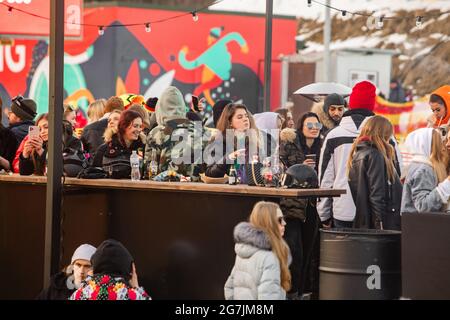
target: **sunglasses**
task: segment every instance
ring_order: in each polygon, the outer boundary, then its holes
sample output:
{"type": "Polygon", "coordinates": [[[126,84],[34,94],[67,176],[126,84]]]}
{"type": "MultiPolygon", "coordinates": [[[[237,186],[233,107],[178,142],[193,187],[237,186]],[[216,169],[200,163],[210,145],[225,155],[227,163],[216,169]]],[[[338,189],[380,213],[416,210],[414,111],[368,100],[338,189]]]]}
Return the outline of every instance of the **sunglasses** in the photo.
{"type": "Polygon", "coordinates": [[[277,219],[279,224],[282,225],[283,223],[284,221],[285,223],[284,217],[278,217],[277,219]]]}
{"type": "Polygon", "coordinates": [[[309,123],[305,123],[305,124],[307,128],[307,129],[311,130],[315,128],[320,130],[320,128],[321,130],[323,126],[322,124],[318,122],[314,123],[308,122],[309,123]]]}

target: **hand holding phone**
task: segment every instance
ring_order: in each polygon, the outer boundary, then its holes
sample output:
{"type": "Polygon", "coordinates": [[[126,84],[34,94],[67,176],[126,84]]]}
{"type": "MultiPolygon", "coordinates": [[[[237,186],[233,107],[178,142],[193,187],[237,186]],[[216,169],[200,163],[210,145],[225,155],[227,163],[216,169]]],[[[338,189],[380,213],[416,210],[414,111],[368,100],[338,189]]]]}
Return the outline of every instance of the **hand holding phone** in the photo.
{"type": "Polygon", "coordinates": [[[192,95],[191,105],[191,109],[196,110],[194,111],[198,112],[200,111],[199,106],[199,100],[197,96],[192,95]]]}
{"type": "Polygon", "coordinates": [[[40,130],[38,126],[30,126],[28,130],[28,133],[30,140],[35,140],[39,137],[40,133],[40,130]]]}

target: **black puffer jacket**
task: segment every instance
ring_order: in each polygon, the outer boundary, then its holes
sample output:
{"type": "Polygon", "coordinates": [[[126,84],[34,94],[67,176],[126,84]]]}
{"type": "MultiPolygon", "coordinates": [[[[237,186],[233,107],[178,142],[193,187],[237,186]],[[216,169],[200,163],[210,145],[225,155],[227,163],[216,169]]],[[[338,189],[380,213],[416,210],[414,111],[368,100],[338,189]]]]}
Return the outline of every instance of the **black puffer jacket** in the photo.
{"type": "Polygon", "coordinates": [[[307,154],[316,154],[316,163],[315,170],[318,171],[318,166],[322,141],[320,137],[316,138],[313,143],[311,147],[307,147],[306,140],[303,134],[300,134],[298,130],[286,128],[281,131],[280,136],[281,143],[280,144],[280,159],[287,168],[293,165],[298,164],[302,164],[305,160],[307,154]]]}
{"type": "Polygon", "coordinates": [[[143,154],[145,147],[141,139],[133,142],[129,148],[124,147],[120,142],[117,134],[116,133],[112,135],[111,140],[106,143],[102,144],[97,150],[95,157],[92,164],[95,167],[103,167],[107,171],[108,164],[113,164],[114,169],[112,173],[112,178],[119,179],[126,179],[130,178],[131,172],[130,157],[133,150],[140,152],[143,154]]]}
{"type": "MultiPolygon", "coordinates": [[[[12,131],[4,127],[0,124],[0,157],[2,157],[5,159],[10,163],[10,167],[12,168],[12,163],[14,159],[16,151],[18,147],[18,143],[16,138],[12,131]]],[[[0,164],[0,170],[4,168],[0,164]]]]}
{"type": "Polygon", "coordinates": [[[103,136],[108,125],[108,119],[102,119],[92,123],[88,125],[83,129],[83,133],[81,137],[81,142],[82,140],[84,150],[91,155],[91,159],[94,159],[97,149],[105,142],[103,136]]]}
{"type": "Polygon", "coordinates": [[[353,226],[356,228],[379,229],[394,230],[400,230],[400,211],[402,192],[402,186],[396,170],[394,170],[395,178],[391,184],[388,180],[386,167],[383,156],[369,140],[358,143],[356,151],[353,157],[352,167],[349,173],[349,184],[354,202],[356,207],[356,213],[353,226]]]}
{"type": "Polygon", "coordinates": [[[51,277],[50,283],[49,287],[41,291],[36,298],[38,300],[68,300],[72,294],[75,290],[75,287],[69,289],[70,283],[71,285],[70,279],[68,282],[68,277],[65,272],[59,272],[51,277]]]}

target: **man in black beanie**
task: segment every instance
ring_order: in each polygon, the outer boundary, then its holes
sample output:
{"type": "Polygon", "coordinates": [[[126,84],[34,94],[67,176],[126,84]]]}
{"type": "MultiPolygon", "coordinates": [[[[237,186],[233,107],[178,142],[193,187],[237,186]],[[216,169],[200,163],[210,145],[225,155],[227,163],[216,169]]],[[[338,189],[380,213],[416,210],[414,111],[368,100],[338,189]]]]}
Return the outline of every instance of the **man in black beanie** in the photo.
{"type": "Polygon", "coordinates": [[[325,137],[330,130],[339,125],[344,113],[347,106],[345,99],[339,94],[333,93],[326,97],[323,103],[323,107],[319,104],[314,105],[311,111],[315,113],[319,116],[320,121],[323,125],[322,133],[325,137]]]}
{"type": "Polygon", "coordinates": [[[8,115],[10,127],[8,128],[14,133],[19,145],[28,133],[28,128],[34,125],[34,119],[36,115],[37,106],[34,100],[23,97],[19,95],[12,99],[11,110],[8,115]]]}
{"type": "Polygon", "coordinates": [[[108,239],[101,243],[97,248],[96,252],[92,255],[91,260],[93,271],[93,276],[87,279],[78,290],[74,292],[70,299],[73,300],[149,300],[150,298],[143,288],[139,286],[133,258],[127,249],[118,241],[112,239],[108,239]]]}

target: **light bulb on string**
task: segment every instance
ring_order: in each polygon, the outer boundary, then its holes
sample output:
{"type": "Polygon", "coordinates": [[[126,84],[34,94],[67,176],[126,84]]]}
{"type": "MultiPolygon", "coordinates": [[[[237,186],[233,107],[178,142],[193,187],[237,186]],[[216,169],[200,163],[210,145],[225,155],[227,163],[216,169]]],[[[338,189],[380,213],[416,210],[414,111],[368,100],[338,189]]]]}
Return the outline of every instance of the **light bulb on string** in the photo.
{"type": "Polygon", "coordinates": [[[146,23],[145,26],[145,30],[147,33],[151,32],[151,28],[150,23],[146,23]]]}
{"type": "Polygon", "coordinates": [[[100,26],[98,30],[98,34],[101,36],[105,35],[104,34],[104,27],[102,26],[100,26]]]}
{"type": "Polygon", "coordinates": [[[9,6],[8,9],[8,14],[11,14],[12,13],[13,7],[9,6]]]}
{"type": "Polygon", "coordinates": [[[348,11],[344,10],[341,12],[343,17],[346,16],[347,12],[348,11]]]}
{"type": "Polygon", "coordinates": [[[192,17],[194,22],[197,22],[199,18],[196,12],[194,12],[196,11],[192,12],[192,17]]]}
{"type": "Polygon", "coordinates": [[[416,18],[416,27],[421,28],[422,26],[422,18],[423,17],[419,16],[416,18]]]}
{"type": "Polygon", "coordinates": [[[312,0],[308,0],[307,2],[307,6],[310,7],[312,6],[312,0]]]}

